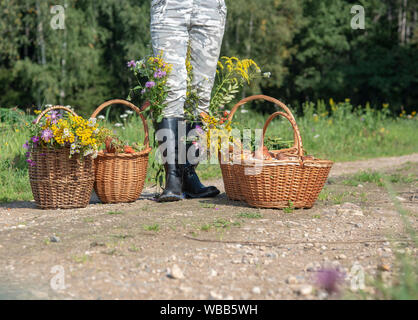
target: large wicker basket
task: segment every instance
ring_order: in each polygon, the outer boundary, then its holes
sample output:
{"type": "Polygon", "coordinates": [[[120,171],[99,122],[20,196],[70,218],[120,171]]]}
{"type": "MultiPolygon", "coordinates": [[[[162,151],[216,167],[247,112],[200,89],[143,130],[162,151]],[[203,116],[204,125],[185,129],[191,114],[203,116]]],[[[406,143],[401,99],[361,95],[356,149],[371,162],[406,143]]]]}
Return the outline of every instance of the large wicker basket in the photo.
{"type": "MultiPolygon", "coordinates": [[[[79,155],[75,155],[70,158],[70,151],[69,146],[61,149],[39,148],[34,149],[31,153],[32,159],[37,165],[29,167],[29,177],[33,195],[35,201],[38,206],[43,209],[65,209],[86,207],[89,203],[94,183],[94,162],[90,155],[81,159],[79,155]]],[[[52,110],[61,109],[76,115],[74,111],[62,106],[54,106],[43,111],[34,122],[38,124],[42,117],[52,110]]]]}
{"type": "Polygon", "coordinates": [[[263,208],[284,208],[288,207],[299,208],[311,208],[314,204],[326,181],[333,163],[332,161],[315,159],[314,157],[304,155],[301,137],[298,127],[294,118],[287,113],[280,112],[276,112],[269,117],[264,127],[260,147],[256,152],[253,159],[244,159],[243,163],[236,165],[238,178],[241,184],[241,189],[247,203],[252,206],[263,208]],[[280,160],[273,158],[269,160],[264,160],[263,147],[264,136],[268,126],[273,119],[279,115],[285,117],[292,125],[295,135],[295,145],[297,148],[297,154],[289,153],[284,152],[286,159],[280,160]]]}
{"type": "Polygon", "coordinates": [[[137,201],[141,194],[144,186],[147,173],[148,158],[151,151],[149,144],[149,134],[147,122],[138,107],[125,100],[119,99],[114,99],[104,103],[97,108],[91,117],[95,119],[101,111],[108,106],[117,104],[124,105],[130,108],[138,114],[142,121],[145,133],[145,137],[144,141],[145,149],[140,152],[130,154],[122,153],[107,153],[101,150],[95,160],[95,178],[94,189],[100,200],[104,203],[123,203],[137,201]]]}
{"type": "MultiPolygon", "coordinates": [[[[219,154],[219,161],[223,179],[225,189],[227,196],[230,200],[245,201],[244,195],[241,190],[241,184],[238,178],[238,168],[236,164],[234,164],[234,151],[241,153],[242,150],[233,150],[227,155],[223,155],[219,154]]],[[[265,100],[273,103],[283,109],[289,116],[293,118],[293,116],[289,109],[283,103],[276,99],[268,96],[262,95],[256,95],[245,98],[237,103],[233,108],[229,114],[228,121],[231,121],[239,108],[249,102],[256,100],[265,100]]],[[[285,150],[277,151],[278,152],[283,152],[294,153],[298,150],[296,144],[293,148],[285,150]]],[[[237,158],[235,154],[235,159],[237,158]]]]}

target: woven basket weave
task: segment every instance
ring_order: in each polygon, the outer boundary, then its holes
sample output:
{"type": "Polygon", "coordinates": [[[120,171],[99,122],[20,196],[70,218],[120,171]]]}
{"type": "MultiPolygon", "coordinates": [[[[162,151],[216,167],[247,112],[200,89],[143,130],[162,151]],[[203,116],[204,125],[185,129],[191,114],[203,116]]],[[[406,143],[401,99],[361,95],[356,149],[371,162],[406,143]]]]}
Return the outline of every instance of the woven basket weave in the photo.
{"type": "Polygon", "coordinates": [[[311,208],[314,204],[326,181],[333,163],[332,161],[316,159],[312,157],[305,157],[302,145],[302,141],[298,127],[293,117],[286,113],[280,112],[276,112],[269,117],[264,127],[260,147],[255,153],[254,159],[248,160],[244,160],[242,164],[236,165],[236,172],[242,188],[242,192],[248,204],[255,207],[268,208],[285,208],[290,206],[296,208],[311,208]],[[264,136],[268,126],[273,119],[279,115],[285,117],[292,125],[295,135],[297,150],[297,154],[286,154],[287,159],[283,160],[263,160],[263,144],[264,136]]]}
{"type": "Polygon", "coordinates": [[[144,142],[145,148],[143,151],[131,154],[123,153],[107,153],[101,150],[95,160],[95,178],[94,189],[100,200],[104,203],[123,203],[137,201],[141,194],[144,186],[147,173],[148,158],[151,151],[149,144],[149,134],[147,122],[137,107],[128,101],[120,99],[114,99],[104,103],[97,108],[91,117],[96,118],[99,113],[105,108],[111,105],[120,104],[129,107],[139,115],[142,121],[145,133],[145,138],[144,142]]]}
{"type": "MultiPolygon", "coordinates": [[[[238,178],[238,169],[237,165],[233,163],[234,158],[233,151],[228,155],[219,155],[219,161],[223,179],[225,189],[227,196],[230,200],[245,201],[245,199],[241,189],[241,183],[238,178]]],[[[291,111],[283,103],[276,99],[268,96],[262,95],[255,95],[243,99],[236,104],[231,111],[228,118],[228,121],[231,121],[239,108],[249,102],[256,100],[265,100],[273,103],[281,108],[288,114],[293,118],[291,111]]],[[[277,153],[279,152],[296,153],[297,149],[296,145],[291,149],[276,151],[272,151],[277,153]]]]}
{"type": "MultiPolygon", "coordinates": [[[[61,149],[39,148],[32,150],[31,156],[36,165],[29,167],[29,179],[34,199],[37,205],[43,209],[59,209],[82,208],[88,205],[93,188],[94,180],[94,162],[90,155],[81,159],[79,155],[75,155],[70,158],[70,148],[66,147],[61,149]]],[[[54,106],[43,111],[34,122],[38,124],[42,117],[52,110],[61,109],[76,115],[74,111],[62,106],[54,106]]]]}

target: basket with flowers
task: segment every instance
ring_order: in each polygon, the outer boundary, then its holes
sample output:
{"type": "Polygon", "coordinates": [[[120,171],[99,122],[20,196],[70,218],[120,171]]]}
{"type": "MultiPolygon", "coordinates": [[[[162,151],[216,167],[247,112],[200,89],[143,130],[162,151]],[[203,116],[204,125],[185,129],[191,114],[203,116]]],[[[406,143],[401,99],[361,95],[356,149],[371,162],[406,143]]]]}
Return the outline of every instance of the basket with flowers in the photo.
{"type": "Polygon", "coordinates": [[[100,129],[94,119],[85,120],[68,107],[58,106],[51,106],[39,114],[38,118],[31,124],[31,138],[24,144],[29,170],[29,177],[34,199],[38,206],[43,209],[63,209],[84,207],[88,205],[94,182],[94,163],[93,159],[97,154],[99,143],[100,129]]]}
{"type": "Polygon", "coordinates": [[[105,142],[105,149],[100,151],[95,161],[95,176],[94,189],[100,200],[104,203],[117,203],[134,202],[139,198],[142,192],[146,178],[148,161],[150,152],[148,126],[146,121],[139,108],[128,101],[120,99],[115,99],[106,102],[99,106],[91,116],[94,120],[102,110],[112,105],[123,105],[131,109],[139,115],[141,119],[145,133],[144,144],[132,143],[130,144],[114,134],[111,130],[103,129],[102,133],[102,137],[105,142]]]}

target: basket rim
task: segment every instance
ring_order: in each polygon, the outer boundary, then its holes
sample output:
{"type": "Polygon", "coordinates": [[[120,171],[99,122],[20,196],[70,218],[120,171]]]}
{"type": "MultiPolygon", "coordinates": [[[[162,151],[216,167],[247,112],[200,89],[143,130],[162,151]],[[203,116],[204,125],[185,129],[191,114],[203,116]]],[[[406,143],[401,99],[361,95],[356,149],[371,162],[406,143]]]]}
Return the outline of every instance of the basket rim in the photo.
{"type": "Polygon", "coordinates": [[[226,164],[233,165],[238,165],[246,167],[255,167],[256,162],[257,163],[261,163],[263,167],[264,166],[273,166],[294,165],[304,165],[302,166],[311,165],[326,165],[331,166],[335,163],[334,162],[330,160],[319,159],[300,161],[302,160],[276,160],[278,159],[269,160],[251,159],[251,163],[245,163],[245,161],[240,163],[236,163],[230,162],[226,164]]]}
{"type": "Polygon", "coordinates": [[[131,153],[108,153],[103,151],[105,150],[101,150],[99,151],[96,159],[99,157],[114,158],[132,158],[140,156],[147,155],[152,151],[152,148],[150,147],[147,148],[139,152],[131,153]]]}

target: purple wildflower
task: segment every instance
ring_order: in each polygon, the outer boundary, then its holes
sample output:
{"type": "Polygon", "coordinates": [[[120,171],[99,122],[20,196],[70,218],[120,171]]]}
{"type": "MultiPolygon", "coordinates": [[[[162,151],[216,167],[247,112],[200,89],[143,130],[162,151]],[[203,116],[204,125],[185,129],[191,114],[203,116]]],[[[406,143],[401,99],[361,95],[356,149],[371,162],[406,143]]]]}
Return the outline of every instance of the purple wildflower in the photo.
{"type": "Polygon", "coordinates": [[[36,163],[31,159],[27,159],[27,163],[32,167],[36,165],[36,163]]]}
{"type": "Polygon", "coordinates": [[[146,88],[151,88],[155,86],[155,82],[151,81],[150,81],[145,84],[146,88]]]}
{"type": "Polygon", "coordinates": [[[154,74],[154,78],[159,79],[165,77],[167,73],[166,72],[161,70],[162,69],[158,69],[154,74]]]}
{"type": "Polygon", "coordinates": [[[146,89],[142,89],[141,91],[141,95],[145,94],[146,93],[146,89]]]}
{"type": "Polygon", "coordinates": [[[54,136],[53,131],[48,128],[44,130],[43,130],[41,135],[42,139],[46,142],[49,142],[54,136]]]}
{"type": "Polygon", "coordinates": [[[25,155],[26,158],[29,158],[31,154],[31,152],[26,152],[25,155]]]}
{"type": "Polygon", "coordinates": [[[204,132],[204,131],[200,125],[196,125],[196,127],[195,127],[198,134],[203,134],[204,132]]]}
{"type": "Polygon", "coordinates": [[[27,141],[23,144],[23,148],[27,150],[29,150],[30,149],[29,142],[27,141]]]}
{"type": "Polygon", "coordinates": [[[34,144],[37,144],[40,140],[41,139],[37,136],[33,136],[35,137],[31,137],[33,138],[31,139],[34,144]]]}
{"type": "Polygon", "coordinates": [[[321,268],[317,273],[316,278],[316,282],[319,287],[323,289],[329,294],[339,293],[339,286],[344,279],[345,278],[345,274],[340,271],[339,269],[331,268],[321,268]]]}
{"type": "Polygon", "coordinates": [[[136,64],[135,60],[130,60],[132,61],[127,62],[127,67],[130,68],[137,66],[136,65],[136,64]]]}
{"type": "Polygon", "coordinates": [[[58,112],[54,110],[49,113],[51,121],[52,121],[52,123],[56,124],[61,117],[62,116],[61,113],[58,112]]]}

